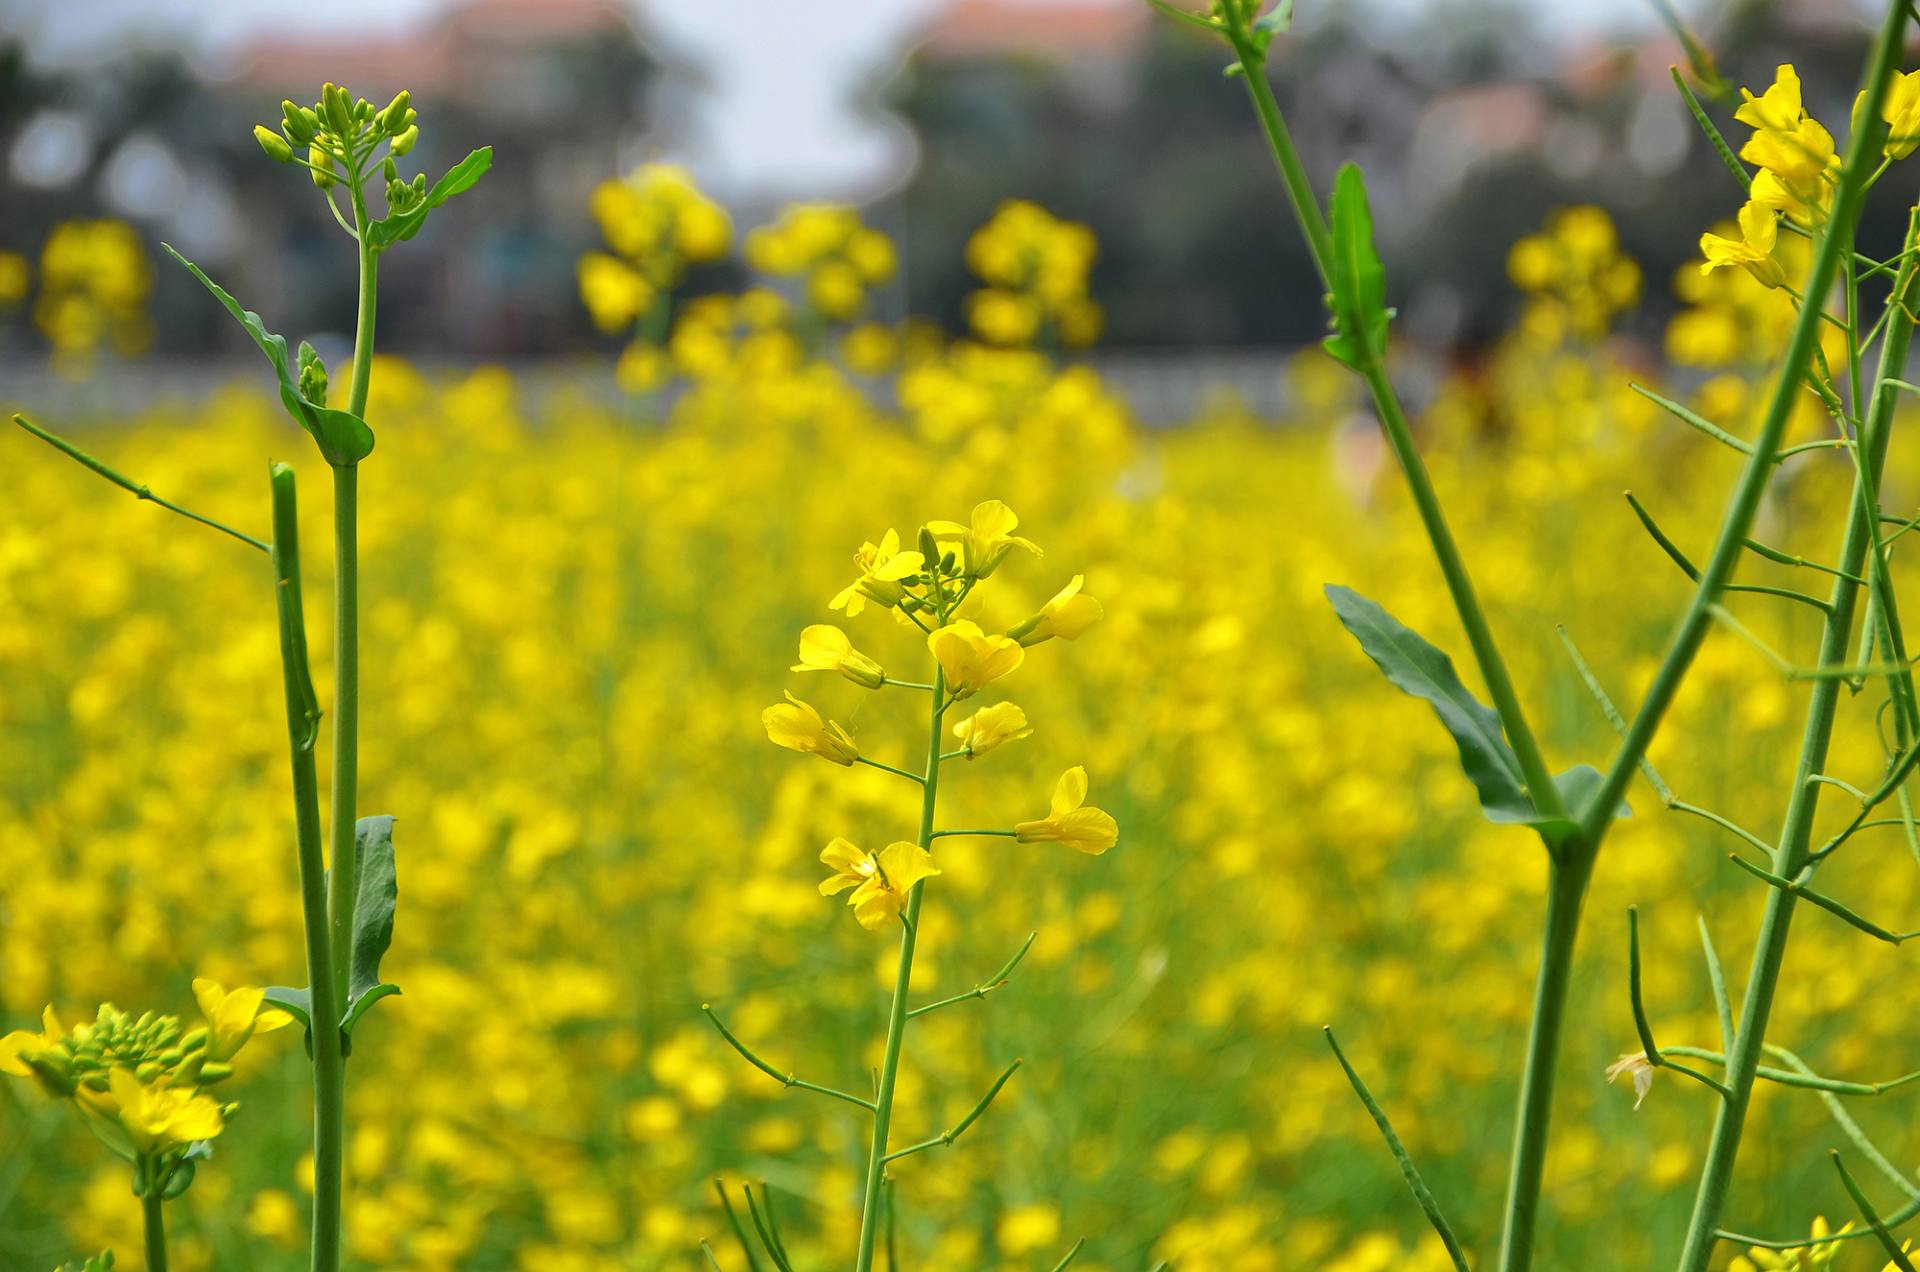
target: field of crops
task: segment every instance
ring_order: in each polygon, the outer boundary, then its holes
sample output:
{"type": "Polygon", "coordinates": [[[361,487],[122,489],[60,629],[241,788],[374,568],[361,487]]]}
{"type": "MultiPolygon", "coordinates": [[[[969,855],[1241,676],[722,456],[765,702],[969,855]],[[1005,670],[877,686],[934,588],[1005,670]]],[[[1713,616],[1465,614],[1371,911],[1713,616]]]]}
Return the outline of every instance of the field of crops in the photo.
{"type": "Polygon", "coordinates": [[[1843,149],[1805,109],[1794,67],[1738,95],[1679,26],[1699,88],[1749,130],[1736,155],[1678,72],[1674,82],[1747,198],[1671,282],[1677,309],[1655,348],[1634,310],[1652,287],[1600,207],[1562,207],[1506,255],[1515,321],[1471,358],[1427,355],[1400,340],[1362,172],[1349,164],[1313,199],[1263,67],[1291,7],[1219,0],[1203,13],[1155,4],[1232,51],[1326,292],[1327,342],[1274,359],[1290,408],[1259,419],[1223,390],[1188,419],[1148,428],[1080,355],[1101,333],[1090,230],[1014,199],[965,242],[967,331],[875,319],[897,247],[848,205],[798,204],[746,233],[678,167],[646,164],[592,195],[602,245],[577,259],[579,299],[609,343],[607,367],[538,396],[495,365],[430,371],[375,351],[379,262],[492,169],[483,147],[439,176],[399,174],[420,134],[408,92],[379,107],[332,84],[254,135],[266,157],[323,192],[360,262],[351,363],[290,344],[185,258],[108,219],[59,225],[36,260],[0,253],[0,304],[22,306],[68,376],[144,345],[156,269],[232,316],[267,359],[259,380],[146,403],[130,418],[56,418],[23,402],[0,447],[0,1269],[485,1271],[1459,1272],[1680,1267],[1685,1272],[1914,1272],[1895,1230],[1920,1212],[1910,1088],[1918,1030],[1902,982],[1920,843],[1907,785],[1920,755],[1920,714],[1893,575],[1920,520],[1907,361],[1920,282],[1920,210],[1899,249],[1861,230],[1867,194],[1920,144],[1920,72],[1897,71],[1908,6],[1891,6],[1843,149]],[[737,290],[693,285],[738,256],[737,290]]]}

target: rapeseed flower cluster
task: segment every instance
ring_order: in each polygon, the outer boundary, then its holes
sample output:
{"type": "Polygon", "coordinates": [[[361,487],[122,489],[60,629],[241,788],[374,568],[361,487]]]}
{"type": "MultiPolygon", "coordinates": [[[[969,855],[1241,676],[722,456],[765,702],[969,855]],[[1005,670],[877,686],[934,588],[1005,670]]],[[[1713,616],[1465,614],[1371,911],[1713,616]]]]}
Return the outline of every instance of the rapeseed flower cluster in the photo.
{"type": "MultiPolygon", "coordinates": [[[[144,351],[153,336],[146,305],[152,288],[151,258],[136,229],[122,220],[106,219],[62,221],[51,230],[40,251],[38,291],[32,306],[33,321],[54,352],[56,365],[71,374],[85,375],[93,355],[104,348],[123,355],[144,351]]],[[[24,298],[29,283],[23,260],[0,264],[0,305],[24,298]]]]}
{"type": "Polygon", "coordinates": [[[969,239],[966,250],[967,263],[984,286],[967,297],[967,315],[972,330],[991,345],[1014,347],[1036,344],[1072,348],[1090,345],[1100,333],[1103,312],[1088,294],[1089,277],[1098,247],[1093,233],[1085,224],[1061,220],[1035,203],[1009,199],[969,239]]]}

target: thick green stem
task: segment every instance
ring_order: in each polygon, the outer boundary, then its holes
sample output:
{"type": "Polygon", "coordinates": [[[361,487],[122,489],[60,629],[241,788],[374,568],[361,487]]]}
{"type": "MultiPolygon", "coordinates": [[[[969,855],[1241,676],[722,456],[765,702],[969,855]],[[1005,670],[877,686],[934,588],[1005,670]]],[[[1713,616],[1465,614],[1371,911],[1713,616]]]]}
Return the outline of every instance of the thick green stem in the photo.
{"type": "MultiPolygon", "coordinates": [[[[1567,811],[1527,719],[1425,466],[1416,449],[1406,416],[1378,357],[1370,357],[1361,371],[1383,430],[1401,468],[1487,689],[1518,760],[1534,807],[1549,816],[1564,817],[1567,811]]],[[[1332,247],[1329,231],[1281,115],[1261,57],[1242,30],[1229,33],[1249,91],[1323,284],[1330,287],[1332,247]]]]}
{"type": "MultiPolygon", "coordinates": [[[[907,1020],[912,968],[924,890],[924,881],[913,886],[908,900],[877,1095],[873,1130],[863,1196],[862,1219],[855,1272],[871,1272],[881,1218],[881,1190],[884,1177],[894,1093],[907,1020]]],[[[931,849],[940,762],[941,726],[945,710],[944,670],[935,671],[920,825],[917,841],[922,848],[931,849]]]]}
{"type": "MultiPolygon", "coordinates": [[[[1737,1156],[1775,994],[1784,963],[1797,894],[1783,889],[1769,889],[1735,1039],[1727,1060],[1728,1097],[1720,1104],[1679,1262],[1680,1272],[1704,1272],[1711,1258],[1737,1156]]],[[[1914,328],[1903,299],[1906,288],[1898,285],[1890,302],[1895,311],[1887,324],[1873,397],[1865,418],[1850,518],[1839,565],[1846,575],[1858,576],[1877,536],[1876,507],[1869,502],[1888,452],[1896,391],[1888,382],[1904,368],[1914,328]]],[[[1804,726],[1801,756],[1779,842],[1773,854],[1773,874],[1795,879],[1808,863],[1810,837],[1823,784],[1807,780],[1825,767],[1841,682],[1826,678],[1815,683],[1804,726]]],[[[1846,655],[1859,584],[1844,575],[1835,579],[1819,654],[1820,665],[1840,662],[1846,655]]],[[[1904,16],[1904,6],[1895,4],[1882,36],[1868,90],[1872,102],[1885,92],[1904,16]]],[[[1847,171],[1856,171],[1862,158],[1862,139],[1856,136],[1847,171]]]]}
{"type": "Polygon", "coordinates": [[[151,1189],[142,1199],[144,1238],[147,1272],[167,1272],[168,1262],[162,1198],[157,1189],[151,1189]]]}
{"type": "Polygon", "coordinates": [[[1547,1147],[1559,1048],[1583,902],[1597,854],[1582,845],[1570,845],[1550,866],[1548,902],[1532,1020],[1520,1093],[1499,1267],[1516,1270],[1530,1268],[1547,1147]]]}
{"type": "Polygon", "coordinates": [[[335,1272],[339,1263],[343,1185],[344,1135],[344,1064],[340,1031],[341,1001],[334,988],[315,757],[319,712],[311,681],[306,643],[297,532],[297,510],[293,469],[277,463],[272,470],[275,582],[295,810],[295,830],[305,931],[315,1097],[314,1202],[311,1265],[313,1272],[335,1272]]]}

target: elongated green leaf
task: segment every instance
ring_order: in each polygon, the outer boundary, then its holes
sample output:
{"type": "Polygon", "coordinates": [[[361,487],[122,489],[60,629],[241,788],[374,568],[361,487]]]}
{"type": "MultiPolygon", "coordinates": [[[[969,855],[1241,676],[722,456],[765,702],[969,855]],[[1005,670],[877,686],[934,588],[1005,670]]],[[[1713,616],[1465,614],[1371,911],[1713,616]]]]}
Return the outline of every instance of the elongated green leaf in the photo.
{"type": "Polygon", "coordinates": [[[357,894],[350,958],[348,1013],[358,1019],[352,1008],[365,995],[382,985],[379,965],[391,942],[397,896],[397,884],[392,837],[393,816],[361,817],[356,824],[357,894]]]}
{"type": "MultiPolygon", "coordinates": [[[[1430,704],[1456,744],[1463,770],[1477,790],[1484,815],[1494,823],[1530,825],[1549,836],[1572,827],[1570,820],[1545,817],[1535,810],[1527,794],[1518,759],[1503,736],[1497,712],[1476,700],[1461,682],[1449,657],[1372,601],[1347,588],[1331,585],[1325,589],[1339,619],[1396,687],[1430,704]]],[[[1567,807],[1578,811],[1590,802],[1605,779],[1591,765],[1579,765],[1553,777],[1567,807]]],[[[1623,801],[1615,816],[1631,815],[1623,801]]]]}
{"type": "Polygon", "coordinates": [[[1334,332],[1323,343],[1332,356],[1354,370],[1359,371],[1367,361],[1384,356],[1390,312],[1386,309],[1384,270],[1373,242],[1373,225],[1361,170],[1350,162],[1341,168],[1336,178],[1329,213],[1333,253],[1329,302],[1334,332]]]}
{"type": "Polygon", "coordinates": [[[410,239],[418,232],[430,212],[454,196],[471,188],[491,167],[492,147],[484,147],[472,152],[430,188],[421,203],[406,211],[389,215],[366,227],[367,242],[377,251],[383,250],[396,242],[410,239]]]}
{"type": "Polygon", "coordinates": [[[375,437],[363,420],[349,412],[316,404],[302,394],[290,363],[285,338],[269,331],[258,313],[243,308],[238,301],[172,247],[163,242],[162,247],[204,285],[246,331],[275,367],[281,400],[290,416],[313,436],[327,462],[340,467],[356,463],[372,451],[375,437]]]}

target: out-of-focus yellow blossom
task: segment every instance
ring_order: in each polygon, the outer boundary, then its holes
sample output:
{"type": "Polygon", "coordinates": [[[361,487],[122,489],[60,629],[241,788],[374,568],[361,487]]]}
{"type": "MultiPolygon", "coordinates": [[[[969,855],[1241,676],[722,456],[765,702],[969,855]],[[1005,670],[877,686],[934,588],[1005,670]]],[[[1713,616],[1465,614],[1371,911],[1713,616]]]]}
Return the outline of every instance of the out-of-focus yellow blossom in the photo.
{"type": "Polygon", "coordinates": [[[1737,265],[1743,267],[1765,287],[1778,287],[1784,278],[1784,273],[1772,254],[1777,235],[1777,223],[1774,213],[1755,202],[1749,202],[1740,209],[1738,222],[1741,238],[1735,239],[1708,232],[1701,235],[1700,248],[1705,259],[1700,266],[1701,273],[1709,273],[1724,266],[1737,265]]]}
{"type": "Polygon", "coordinates": [[[860,754],[850,735],[836,722],[824,721],[816,709],[788,693],[786,703],[769,706],[762,712],[762,722],[769,739],[777,745],[803,753],[815,754],[836,764],[849,767],[860,754]]]}
{"type": "Polygon", "coordinates": [[[975,504],[968,525],[942,520],[928,522],[928,528],[939,542],[959,541],[963,548],[962,564],[966,576],[983,579],[989,577],[1014,547],[1019,547],[1037,557],[1043,555],[1042,550],[1030,540],[1013,534],[1019,523],[1019,518],[1002,500],[992,499],[975,504]]]}
{"type": "Polygon", "coordinates": [[[820,861],[835,872],[818,886],[822,895],[831,896],[850,888],[854,890],[848,901],[859,924],[870,930],[878,930],[898,917],[905,908],[911,888],[923,879],[942,873],[933,863],[932,855],[917,844],[896,841],[874,855],[863,851],[844,838],[836,837],[821,852],[820,861]]]}
{"type": "Polygon", "coordinates": [[[52,229],[41,250],[39,292],[33,307],[34,322],[55,351],[57,364],[72,370],[84,370],[87,357],[108,344],[118,353],[135,354],[147,348],[152,332],[145,310],[152,285],[150,258],[135,228],[120,220],[102,219],[64,221],[52,229]]]}
{"type": "Polygon", "coordinates": [[[893,245],[885,235],[862,224],[857,209],[841,204],[812,203],[789,206],[774,223],[749,231],[744,248],[747,261],[754,268],[775,276],[801,278],[808,303],[819,314],[831,320],[851,320],[864,309],[870,290],[892,278],[897,264],[893,245]]]}
{"type": "Polygon", "coordinates": [[[20,253],[9,251],[0,251],[0,307],[16,305],[26,298],[31,284],[31,267],[26,257],[20,253]]]}
{"type": "Polygon", "coordinates": [[[1037,613],[1010,630],[1009,634],[1023,646],[1032,646],[1056,637],[1073,641],[1104,616],[1104,609],[1098,600],[1082,592],[1084,576],[1076,574],[1058,593],[1043,604],[1037,613]]]}
{"type": "Polygon", "coordinates": [[[1100,307],[1087,297],[1088,279],[1098,249],[1094,234],[1085,224],[1060,220],[1039,205],[1023,200],[1009,200],[968,240],[966,261],[987,287],[968,296],[967,309],[970,324],[981,339],[999,345],[1024,345],[1049,336],[1064,347],[1083,347],[1097,338],[1102,320],[1100,307]]]}
{"type": "Polygon", "coordinates": [[[839,353],[848,370],[857,375],[871,376],[880,375],[893,367],[901,352],[901,341],[894,331],[880,324],[870,322],[858,325],[847,332],[840,341],[839,353]]]}
{"type": "Polygon", "coordinates": [[[244,985],[229,991],[212,979],[196,978],[192,983],[193,992],[209,1027],[210,1034],[206,1047],[208,1058],[215,1061],[229,1061],[256,1032],[271,1032],[295,1023],[289,1013],[265,1003],[263,989],[244,985]]]}
{"type": "MultiPolygon", "coordinates": [[[[1550,306],[1553,315],[1584,341],[1602,336],[1615,316],[1634,305],[1640,296],[1641,274],[1637,263],[1622,252],[1613,222],[1604,210],[1591,204],[1558,209],[1549,215],[1542,230],[1518,240],[1508,253],[1507,264],[1510,279],[1530,296],[1533,307],[1550,306]]],[[[1534,313],[1527,320],[1538,324],[1545,315],[1534,313]]]]}
{"type": "Polygon", "coordinates": [[[217,1137],[225,1127],[220,1105],[210,1096],[191,1088],[181,1089],[144,1083],[127,1069],[115,1067],[109,1074],[110,1101],[91,1092],[84,1098],[94,1111],[116,1120],[138,1152],[153,1153],[217,1137]]]}
{"type": "MultiPolygon", "coordinates": [[[[1727,1264],[1727,1272],[1820,1272],[1831,1267],[1848,1243],[1826,1239],[1836,1234],[1822,1214],[1815,1217],[1809,1227],[1808,1237],[1821,1244],[1786,1250],[1775,1250],[1752,1245],[1744,1255],[1735,1255],[1727,1264]]],[[[1841,1235],[1854,1229],[1850,1221],[1838,1230],[1841,1235]]],[[[1895,1264],[1888,1263],[1885,1272],[1894,1272],[1895,1264]]]]}
{"type": "Polygon", "coordinates": [[[927,644],[945,674],[948,692],[954,700],[969,697],[987,684],[1017,669],[1023,660],[1024,650],[1020,643],[1007,636],[986,633],[972,620],[959,620],[928,633],[927,644]]]}
{"type": "Polygon", "coordinates": [[[629,328],[652,303],[654,290],[637,269],[608,253],[593,251],[582,255],[577,266],[580,294],[596,326],[608,333],[620,332],[629,328]]]}
{"type": "Polygon", "coordinates": [[[1061,1220],[1057,1209],[1047,1203],[1030,1203],[1009,1208],[1001,1217],[996,1227],[996,1241],[1001,1254],[1009,1258],[1018,1258],[1054,1248],[1061,1240],[1061,1220]]]}
{"type": "Polygon", "coordinates": [[[804,628],[800,637],[798,651],[799,662],[790,669],[797,672],[835,672],[856,683],[868,688],[878,688],[887,681],[883,669],[876,661],[855,649],[851,640],[844,631],[830,624],[815,624],[804,628]]]}
{"type": "Polygon", "coordinates": [[[986,754],[1007,742],[1024,739],[1034,732],[1022,708],[1011,702],[1002,702],[982,708],[953,726],[953,733],[962,743],[966,758],[970,760],[986,754]]]}
{"type": "Polygon", "coordinates": [[[1061,776],[1052,795],[1049,815],[1045,818],[1015,824],[1016,837],[1021,842],[1059,842],[1091,855],[1100,855],[1115,845],[1118,839],[1118,824],[1111,815],[1096,807],[1085,806],[1089,780],[1083,766],[1073,766],[1061,776]]]}
{"type": "MultiPolygon", "coordinates": [[[[17,1030],[0,1037],[0,1073],[18,1077],[38,1077],[43,1071],[29,1062],[59,1044],[66,1032],[49,1004],[43,1011],[41,1032],[37,1034],[17,1030]]],[[[54,1071],[41,1080],[54,1098],[62,1098],[72,1092],[72,1083],[54,1071]]]]}
{"type": "Polygon", "coordinates": [[[663,350],[643,340],[636,339],[623,350],[615,365],[615,379],[620,388],[628,394],[637,395],[653,391],[666,383],[671,373],[671,361],[663,350]]]}
{"type": "Polygon", "coordinates": [[[1884,146],[1885,157],[1898,161],[1910,156],[1920,145],[1920,70],[1895,73],[1882,106],[1882,118],[1889,126],[1889,134],[1884,146]]]}
{"type": "Polygon", "coordinates": [[[887,608],[897,607],[907,593],[903,581],[920,573],[925,567],[923,555],[919,550],[901,550],[898,533],[889,527],[878,544],[867,540],[855,554],[855,563],[862,573],[857,579],[839,592],[829,603],[829,608],[843,611],[850,617],[857,617],[863,610],[867,601],[872,600],[887,608]]]}

